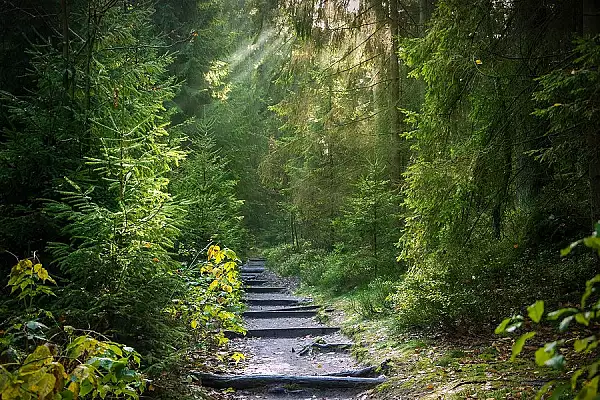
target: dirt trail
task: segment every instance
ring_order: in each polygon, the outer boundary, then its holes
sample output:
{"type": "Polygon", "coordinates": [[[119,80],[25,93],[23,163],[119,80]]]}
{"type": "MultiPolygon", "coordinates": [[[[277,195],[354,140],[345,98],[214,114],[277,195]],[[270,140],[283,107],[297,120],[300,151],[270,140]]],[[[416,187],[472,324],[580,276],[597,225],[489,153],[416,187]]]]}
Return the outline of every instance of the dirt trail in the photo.
{"type": "MultiPolygon", "coordinates": [[[[250,317],[245,317],[246,326],[248,330],[260,329],[258,336],[232,339],[231,348],[246,354],[246,360],[236,373],[245,376],[265,375],[306,376],[321,376],[359,370],[364,367],[360,365],[353,359],[348,350],[315,350],[307,351],[305,347],[315,342],[332,344],[337,343],[348,344],[350,340],[338,332],[317,336],[298,330],[299,336],[295,337],[291,328],[321,328],[325,326],[317,320],[316,316],[310,317],[310,311],[303,309],[302,317],[289,316],[289,312],[282,318],[276,313],[252,313],[256,311],[292,310],[293,305],[260,305],[249,300],[275,301],[284,299],[299,301],[301,306],[310,304],[311,299],[300,299],[292,294],[295,285],[264,269],[264,260],[251,259],[242,270],[246,287],[272,287],[272,289],[250,289],[251,293],[245,293],[250,305],[248,309],[250,317]],[[264,337],[265,331],[273,329],[277,332],[285,331],[284,337],[264,337]],[[271,293],[256,293],[264,290],[275,291],[271,293]],[[244,273],[250,269],[254,273],[244,273]]],[[[239,389],[232,398],[241,400],[250,399],[276,400],[281,399],[318,399],[339,400],[364,399],[368,397],[370,385],[366,384],[356,388],[317,388],[305,385],[277,384],[253,389],[239,389]]],[[[266,336],[272,336],[268,331],[266,336]]]]}

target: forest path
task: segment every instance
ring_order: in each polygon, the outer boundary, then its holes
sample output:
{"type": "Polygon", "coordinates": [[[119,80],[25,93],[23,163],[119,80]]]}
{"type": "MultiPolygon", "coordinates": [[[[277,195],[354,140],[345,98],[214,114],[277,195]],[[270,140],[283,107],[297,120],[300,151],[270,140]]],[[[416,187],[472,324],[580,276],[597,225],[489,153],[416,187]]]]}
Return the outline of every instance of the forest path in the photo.
{"type": "Polygon", "coordinates": [[[249,306],[244,316],[245,324],[248,331],[245,337],[233,337],[230,343],[231,350],[242,352],[246,357],[245,362],[240,364],[235,376],[230,375],[223,387],[240,385],[232,396],[235,400],[256,399],[270,400],[289,399],[317,399],[338,400],[367,399],[370,388],[384,380],[372,368],[360,366],[350,354],[351,341],[339,332],[339,328],[326,326],[318,320],[318,315],[327,311],[319,311],[319,307],[312,304],[311,299],[295,297],[292,293],[296,285],[289,280],[284,279],[265,269],[265,261],[261,259],[251,259],[241,268],[246,290],[246,300],[249,306]]]}

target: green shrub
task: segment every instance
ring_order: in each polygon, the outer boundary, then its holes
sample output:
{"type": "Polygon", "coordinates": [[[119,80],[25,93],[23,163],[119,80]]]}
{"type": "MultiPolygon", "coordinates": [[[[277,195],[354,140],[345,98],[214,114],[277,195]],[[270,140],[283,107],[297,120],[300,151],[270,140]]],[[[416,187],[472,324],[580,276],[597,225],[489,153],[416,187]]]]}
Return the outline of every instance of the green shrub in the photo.
{"type": "Polygon", "coordinates": [[[108,340],[97,340],[88,329],[84,335],[75,336],[76,329],[70,326],[58,326],[51,329],[40,321],[44,318],[52,321],[52,314],[38,309],[34,302],[40,295],[54,295],[53,291],[45,282],[55,283],[43,266],[28,259],[20,261],[12,268],[8,285],[21,303],[21,315],[2,331],[0,338],[0,359],[9,361],[0,365],[0,395],[3,400],[55,399],[94,398],[110,396],[137,400],[146,387],[144,376],[139,372],[141,357],[134,349],[108,340]],[[52,334],[52,339],[46,339],[46,331],[52,334]],[[33,344],[34,350],[29,350],[33,344]]]}
{"type": "Polygon", "coordinates": [[[587,276],[593,268],[594,260],[589,255],[581,254],[571,259],[561,259],[557,253],[550,250],[544,250],[539,252],[523,251],[507,240],[484,249],[465,249],[461,252],[442,251],[431,254],[420,264],[411,268],[399,283],[391,298],[395,312],[395,320],[398,327],[402,329],[442,326],[459,329],[471,322],[476,322],[483,328],[525,303],[533,301],[537,298],[569,298],[584,281],[583,276],[587,276]]]}
{"type": "MultiPolygon", "coordinates": [[[[553,380],[544,385],[540,390],[536,398],[541,398],[545,393],[552,391],[552,398],[558,398],[562,395],[569,395],[581,400],[590,400],[598,398],[598,391],[600,379],[599,367],[600,361],[597,350],[600,340],[594,333],[600,320],[600,298],[598,292],[598,285],[600,281],[600,274],[586,282],[585,289],[576,305],[560,308],[547,313],[545,301],[539,300],[527,307],[528,323],[534,325],[541,323],[544,316],[546,320],[558,323],[559,333],[555,339],[538,348],[535,354],[535,360],[538,365],[563,370],[568,359],[575,359],[569,355],[571,344],[575,353],[580,353],[587,356],[579,360],[580,364],[570,368],[567,373],[570,381],[553,380]]],[[[581,243],[591,248],[600,256],[600,222],[595,227],[593,235],[573,243],[560,253],[564,256],[568,255],[574,247],[581,243]]],[[[505,318],[495,330],[496,334],[514,333],[525,324],[526,318],[521,315],[505,318]]],[[[537,331],[529,331],[520,335],[513,344],[511,360],[515,359],[522,351],[527,341],[537,335],[537,331]]]]}
{"type": "Polygon", "coordinates": [[[390,281],[385,281],[380,278],[378,278],[371,282],[370,281],[366,288],[360,289],[352,296],[351,300],[353,310],[358,314],[365,318],[373,318],[380,316],[388,315],[391,309],[389,297],[394,290],[395,284],[390,281]]]}

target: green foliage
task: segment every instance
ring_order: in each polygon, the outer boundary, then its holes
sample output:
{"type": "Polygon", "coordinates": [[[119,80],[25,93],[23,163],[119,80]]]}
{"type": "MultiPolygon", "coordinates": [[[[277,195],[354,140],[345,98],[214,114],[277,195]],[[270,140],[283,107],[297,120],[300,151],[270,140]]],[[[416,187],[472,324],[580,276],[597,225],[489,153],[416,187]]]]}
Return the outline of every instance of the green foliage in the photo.
{"type": "Polygon", "coordinates": [[[240,316],[243,308],[241,282],[238,266],[240,261],[232,250],[225,248],[221,249],[218,245],[211,245],[208,250],[208,257],[207,261],[193,265],[180,272],[186,283],[186,289],[181,299],[174,299],[167,311],[174,317],[180,319],[194,330],[196,341],[216,343],[221,346],[228,342],[224,335],[224,331],[228,330],[245,333],[240,316]]]}
{"type": "MultiPolygon", "coordinates": [[[[174,336],[166,330],[163,309],[170,302],[171,293],[180,285],[172,272],[177,266],[169,254],[178,233],[178,216],[181,212],[167,191],[169,173],[185,156],[178,148],[178,141],[167,132],[169,114],[164,105],[173,98],[176,87],[166,73],[172,59],[145,45],[152,39],[150,20],[152,9],[140,5],[126,14],[115,8],[109,9],[97,27],[98,36],[94,42],[94,62],[87,72],[92,92],[85,92],[84,87],[76,88],[71,102],[82,110],[89,101],[94,107],[74,114],[88,125],[83,137],[87,148],[81,170],[68,172],[57,189],[61,199],[47,202],[44,212],[63,228],[59,230],[64,240],[55,240],[48,248],[69,283],[61,293],[59,306],[68,309],[72,323],[88,325],[99,332],[115,328],[120,334],[120,340],[142,346],[150,345],[165,349],[169,346],[163,336],[174,336]]],[[[58,55],[51,54],[38,63],[45,69],[58,55]]]]}
{"type": "MultiPolygon", "coordinates": [[[[401,259],[410,266],[394,297],[399,323],[404,326],[445,324],[461,327],[469,319],[488,323],[521,300],[532,301],[538,296],[565,296],[587,276],[594,263],[589,257],[557,263],[557,255],[551,251],[582,232],[589,217],[589,195],[584,184],[576,185],[586,167],[576,147],[586,145],[582,137],[571,137],[563,152],[556,121],[539,119],[539,82],[546,86],[544,77],[536,81],[535,76],[568,76],[566,68],[554,69],[561,58],[557,54],[570,50],[568,39],[571,27],[560,23],[575,12],[565,4],[548,13],[533,1],[514,4],[481,2],[468,6],[458,1],[439,1],[424,37],[407,40],[402,44],[402,57],[411,68],[409,75],[425,82],[425,98],[420,111],[406,110],[407,122],[413,129],[404,135],[411,142],[413,158],[405,173],[403,229],[399,243],[401,259]],[[540,148],[561,152],[560,163],[545,164],[549,159],[538,157],[540,148]],[[534,18],[545,21],[547,25],[531,24],[534,18]],[[538,46],[541,37],[547,38],[545,46],[538,46]],[[556,277],[562,284],[553,283],[549,276],[556,277]]],[[[557,92],[552,97],[553,103],[567,101],[562,94],[557,92]]],[[[596,109],[589,103],[579,103],[580,111],[596,109]]],[[[582,99],[591,99],[588,91],[582,99]]]]}
{"type": "MultiPolygon", "coordinates": [[[[0,364],[0,393],[3,399],[44,399],[105,398],[107,395],[133,399],[138,399],[146,384],[143,375],[137,370],[140,366],[141,357],[134,349],[115,342],[98,340],[87,334],[80,336],[74,336],[75,328],[68,326],[61,327],[52,337],[65,337],[65,344],[61,346],[47,339],[39,332],[50,328],[39,322],[31,320],[25,323],[14,323],[5,330],[0,338],[1,359],[9,358],[10,362],[0,364]],[[24,348],[18,348],[20,332],[22,327],[27,334],[24,348]],[[29,339],[39,343],[32,352],[28,353],[29,339]]],[[[19,261],[12,269],[8,285],[12,287],[12,292],[20,290],[18,299],[30,301],[25,316],[40,315],[42,310],[34,309],[31,300],[41,294],[53,294],[52,290],[40,283],[47,281],[56,283],[40,263],[33,265],[30,259],[19,261]]],[[[45,317],[52,317],[47,312],[45,317]]]]}
{"type": "Polygon", "coordinates": [[[535,110],[534,115],[550,122],[549,129],[545,134],[551,144],[531,152],[550,165],[555,165],[564,171],[569,169],[568,161],[585,162],[589,151],[587,147],[589,143],[580,139],[588,132],[597,132],[599,128],[598,121],[598,101],[596,97],[597,90],[600,86],[600,74],[596,67],[600,62],[600,46],[596,38],[576,39],[574,52],[575,58],[568,68],[558,68],[538,78],[540,85],[539,89],[533,95],[540,108],[535,110]]]}
{"type": "Polygon", "coordinates": [[[246,238],[241,211],[244,202],[237,198],[236,189],[238,182],[232,177],[226,157],[221,156],[208,127],[202,125],[202,121],[189,121],[185,126],[179,127],[187,136],[190,142],[190,155],[178,171],[171,185],[171,191],[177,197],[183,200],[182,205],[186,215],[182,218],[182,223],[185,227],[180,236],[180,252],[198,251],[211,242],[227,243],[233,247],[240,248],[245,244],[246,238]]]}
{"type": "MultiPolygon", "coordinates": [[[[588,355],[582,363],[568,372],[571,382],[552,381],[545,385],[538,393],[538,398],[551,390],[554,392],[553,399],[559,393],[572,393],[575,399],[593,399],[597,397],[599,379],[598,370],[600,363],[597,356],[596,349],[600,343],[600,339],[590,329],[598,323],[600,304],[597,287],[600,282],[600,274],[586,282],[586,287],[577,305],[573,307],[563,307],[546,313],[544,301],[539,300],[527,308],[528,316],[532,324],[539,324],[544,314],[546,320],[558,322],[558,329],[560,333],[555,339],[538,348],[535,354],[535,360],[538,365],[563,370],[566,365],[566,360],[570,357],[568,353],[573,352],[588,355]],[[573,347],[570,349],[571,342],[573,347]]],[[[518,329],[528,320],[520,315],[504,319],[494,332],[497,334],[513,333],[518,329]]],[[[562,252],[565,256],[579,243],[583,243],[600,255],[600,223],[597,223],[593,235],[572,244],[562,252]]],[[[537,331],[529,331],[520,335],[513,345],[511,358],[513,362],[523,350],[526,341],[536,335],[537,331]]]]}
{"type": "Polygon", "coordinates": [[[140,356],[131,348],[109,341],[99,341],[89,336],[77,336],[62,351],[54,344],[40,345],[20,363],[0,365],[0,393],[3,399],[12,400],[47,399],[104,398],[112,396],[138,400],[140,393],[144,391],[145,383],[143,376],[136,370],[140,363],[140,356]]]}
{"type": "Polygon", "coordinates": [[[48,271],[39,263],[34,265],[30,259],[20,260],[11,270],[10,277],[8,284],[12,294],[18,291],[17,299],[27,302],[27,298],[31,300],[41,294],[53,294],[52,289],[45,285],[39,283],[40,281],[44,283],[47,281],[56,284],[56,282],[53,278],[49,276],[48,271]]]}
{"type": "MultiPolygon", "coordinates": [[[[301,278],[302,283],[311,286],[328,293],[338,295],[356,289],[363,289],[370,293],[366,296],[373,296],[379,300],[387,298],[387,291],[391,286],[390,282],[383,283],[383,278],[377,279],[378,275],[376,274],[377,264],[370,263],[356,254],[339,250],[328,252],[322,249],[312,248],[309,243],[302,243],[302,250],[298,252],[294,246],[286,244],[264,250],[263,252],[271,269],[285,276],[296,276],[301,278]]],[[[373,306],[378,308],[382,304],[376,304],[373,306]]]]}
{"type": "Polygon", "coordinates": [[[351,306],[356,313],[364,318],[371,319],[382,316],[389,315],[392,310],[390,302],[390,294],[394,292],[395,284],[390,281],[385,281],[380,278],[378,278],[368,283],[367,287],[358,290],[351,295],[351,306]]]}
{"type": "Polygon", "coordinates": [[[396,250],[395,244],[399,225],[399,215],[400,197],[389,181],[382,179],[385,170],[376,164],[370,165],[368,174],[362,176],[356,184],[355,192],[346,199],[346,204],[342,208],[343,215],[333,222],[341,246],[354,257],[361,258],[363,263],[369,265],[370,269],[368,275],[373,278],[380,276],[395,277],[400,275],[400,266],[394,262],[396,250]]]}

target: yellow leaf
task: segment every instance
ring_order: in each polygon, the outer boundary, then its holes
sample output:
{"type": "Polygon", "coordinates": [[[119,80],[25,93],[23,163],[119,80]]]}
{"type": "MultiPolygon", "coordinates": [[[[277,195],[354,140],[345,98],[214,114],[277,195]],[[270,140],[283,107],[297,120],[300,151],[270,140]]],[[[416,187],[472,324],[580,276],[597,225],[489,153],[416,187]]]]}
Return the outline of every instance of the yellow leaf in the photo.
{"type": "Polygon", "coordinates": [[[69,391],[73,393],[75,398],[77,398],[79,394],[79,384],[76,382],[72,381],[69,385],[67,389],[69,391]]]}
{"type": "Polygon", "coordinates": [[[219,346],[223,346],[229,342],[229,339],[223,336],[219,336],[221,337],[218,337],[218,344],[219,346]]]}
{"type": "Polygon", "coordinates": [[[44,281],[48,279],[49,277],[49,275],[46,269],[45,268],[41,268],[39,272],[37,272],[38,277],[44,281]]]}
{"type": "Polygon", "coordinates": [[[35,273],[39,273],[42,268],[42,265],[38,263],[33,266],[33,270],[35,273]]]}
{"type": "Polygon", "coordinates": [[[476,59],[475,62],[477,65],[481,65],[482,63],[483,62],[479,59],[476,59]]]}
{"type": "Polygon", "coordinates": [[[191,326],[194,330],[195,329],[198,327],[198,321],[196,320],[192,320],[191,322],[191,326]]]}
{"type": "Polygon", "coordinates": [[[230,357],[236,364],[240,362],[239,361],[247,359],[243,353],[238,352],[234,352],[230,357]]]}
{"type": "Polygon", "coordinates": [[[225,284],[226,285],[222,285],[222,288],[225,292],[230,293],[234,290],[233,289],[232,286],[225,284]]]}
{"type": "Polygon", "coordinates": [[[39,345],[31,354],[29,354],[25,360],[24,365],[19,371],[23,372],[33,371],[51,363],[53,361],[53,357],[48,347],[43,345],[39,345]]]}
{"type": "Polygon", "coordinates": [[[218,287],[219,283],[219,280],[215,280],[209,285],[208,290],[213,290],[218,287]]]}

